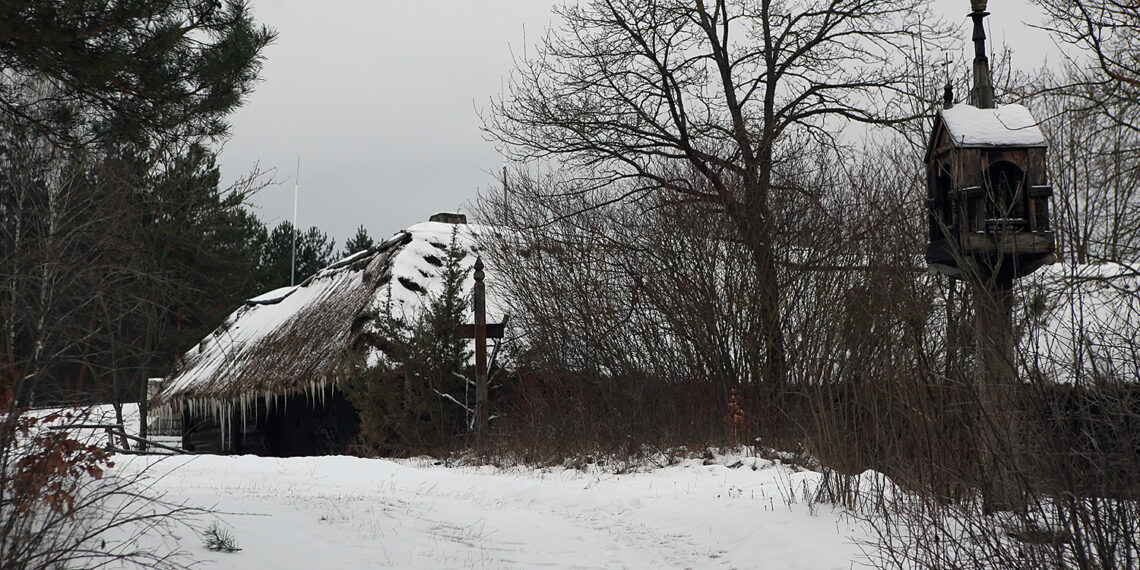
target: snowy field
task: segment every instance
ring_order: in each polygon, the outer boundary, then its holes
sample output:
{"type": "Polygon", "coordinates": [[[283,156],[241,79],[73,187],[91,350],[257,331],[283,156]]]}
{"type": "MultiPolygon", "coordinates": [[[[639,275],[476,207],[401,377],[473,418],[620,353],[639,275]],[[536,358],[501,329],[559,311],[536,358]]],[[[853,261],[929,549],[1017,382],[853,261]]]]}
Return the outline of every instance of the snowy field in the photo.
{"type": "Polygon", "coordinates": [[[828,506],[804,501],[819,475],[755,457],[727,455],[709,462],[697,459],[620,475],[609,469],[446,467],[430,459],[392,460],[343,457],[288,458],[205,456],[165,458],[118,456],[115,470],[127,475],[146,469],[169,499],[215,510],[177,531],[179,545],[200,568],[698,568],[847,569],[860,567],[860,541],[869,539],[858,522],[828,506]],[[232,554],[207,550],[200,531],[215,522],[232,534],[241,550],[232,554]]]}

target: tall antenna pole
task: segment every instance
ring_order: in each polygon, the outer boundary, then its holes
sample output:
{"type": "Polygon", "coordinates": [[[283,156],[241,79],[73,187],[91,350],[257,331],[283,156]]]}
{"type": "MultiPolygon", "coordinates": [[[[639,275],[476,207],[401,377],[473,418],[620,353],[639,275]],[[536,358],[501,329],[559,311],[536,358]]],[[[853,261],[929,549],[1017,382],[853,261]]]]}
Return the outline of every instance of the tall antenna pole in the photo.
{"type": "Polygon", "coordinates": [[[296,167],[295,182],[294,205],[292,227],[291,279],[290,284],[291,286],[295,285],[296,267],[296,252],[297,220],[299,188],[300,155],[298,155],[296,167]]]}

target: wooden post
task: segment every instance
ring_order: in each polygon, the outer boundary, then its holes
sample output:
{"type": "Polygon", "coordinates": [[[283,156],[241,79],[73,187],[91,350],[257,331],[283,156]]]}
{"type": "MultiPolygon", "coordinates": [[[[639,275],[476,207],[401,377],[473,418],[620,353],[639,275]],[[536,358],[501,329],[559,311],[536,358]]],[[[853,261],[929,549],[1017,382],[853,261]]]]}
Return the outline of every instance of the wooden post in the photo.
{"type": "Polygon", "coordinates": [[[978,391],[981,417],[983,459],[990,476],[984,498],[989,511],[1013,511],[1021,508],[1023,503],[1017,479],[1021,461],[1021,447],[1018,414],[1015,403],[1016,395],[1017,373],[1014,360],[1015,340],[1012,323],[1013,296],[1012,278],[997,271],[993,273],[983,272],[975,287],[975,321],[978,362],[980,375],[978,391]]]}
{"type": "Polygon", "coordinates": [[[476,399],[474,427],[478,443],[482,442],[488,430],[489,420],[489,389],[487,343],[488,338],[502,339],[505,333],[506,317],[502,323],[487,323],[486,312],[485,276],[481,259],[477,258],[474,267],[473,305],[475,323],[457,325],[456,333],[463,338],[472,338],[475,342],[476,376],[476,399]]]}
{"type": "Polygon", "coordinates": [[[476,421],[477,439],[481,444],[485,438],[488,430],[489,417],[488,404],[487,350],[486,343],[487,335],[485,287],[484,282],[484,267],[481,258],[477,258],[474,267],[474,310],[475,324],[474,328],[476,369],[476,421]]]}
{"type": "MultiPolygon", "coordinates": [[[[1015,341],[1012,323],[1012,313],[1014,302],[1011,278],[987,278],[975,288],[975,315],[980,369],[989,386],[1007,386],[1016,382],[1017,376],[1014,364],[1014,345],[1015,341]]],[[[996,404],[1000,402],[996,399],[992,403],[996,404]]]]}

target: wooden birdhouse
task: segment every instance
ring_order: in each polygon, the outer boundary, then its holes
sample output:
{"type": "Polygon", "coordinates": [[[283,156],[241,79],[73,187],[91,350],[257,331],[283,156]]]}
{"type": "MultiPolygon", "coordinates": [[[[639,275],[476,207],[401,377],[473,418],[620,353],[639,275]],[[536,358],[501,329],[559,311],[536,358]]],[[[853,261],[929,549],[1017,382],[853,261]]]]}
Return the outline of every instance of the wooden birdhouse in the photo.
{"type": "Polygon", "coordinates": [[[925,157],[927,171],[929,239],[926,258],[931,270],[960,278],[965,270],[980,271],[1001,281],[1008,281],[1028,274],[1054,260],[1055,240],[1049,221],[1049,200],[1053,190],[1048,182],[1046,166],[1046,141],[1031,112],[1022,105],[994,105],[981,21],[987,14],[983,9],[974,11],[976,55],[974,66],[975,86],[971,94],[971,104],[955,104],[948,86],[943,109],[937,115],[925,157]]]}
{"type": "Polygon", "coordinates": [[[936,119],[925,161],[927,170],[929,234],[927,261],[932,269],[953,276],[960,276],[963,263],[978,263],[1005,273],[1011,278],[1021,277],[1052,261],[1056,243],[1049,222],[1049,199],[1053,192],[1046,175],[1046,143],[1029,110],[1020,105],[1004,105],[998,108],[982,109],[969,105],[958,105],[941,111],[936,119]]]}

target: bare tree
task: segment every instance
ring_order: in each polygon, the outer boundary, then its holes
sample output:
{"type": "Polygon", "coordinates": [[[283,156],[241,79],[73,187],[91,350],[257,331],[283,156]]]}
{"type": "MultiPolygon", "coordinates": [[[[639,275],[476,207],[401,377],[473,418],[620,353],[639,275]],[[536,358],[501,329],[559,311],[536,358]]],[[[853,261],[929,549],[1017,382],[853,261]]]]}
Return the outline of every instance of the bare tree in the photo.
{"type": "Polygon", "coordinates": [[[763,378],[777,385],[786,381],[786,344],[781,319],[776,217],[773,202],[783,190],[772,174],[780,163],[792,160],[804,146],[836,144],[843,122],[892,123],[913,95],[906,64],[919,46],[941,37],[922,0],[808,0],[792,2],[714,0],[710,2],[595,0],[561,8],[563,27],[547,35],[539,54],[521,63],[511,81],[507,98],[498,102],[485,128],[516,160],[551,159],[573,172],[583,193],[619,183],[622,197],[657,192],[669,199],[700,202],[729,218],[754,260],[755,279],[765,294],[759,301],[763,378]]]}
{"type": "Polygon", "coordinates": [[[1064,100],[1063,107],[1070,114],[1076,110],[1083,110],[1087,115],[1076,119],[1086,121],[1091,119],[1098,133],[1118,129],[1125,134],[1109,133],[1109,140],[1125,144],[1113,150],[1114,155],[1122,157],[1126,164],[1136,164],[1140,151],[1136,138],[1140,131],[1140,43],[1140,6],[1129,0],[1035,0],[1052,19],[1046,27],[1059,41],[1076,48],[1069,59],[1062,77],[1047,84],[1047,89],[1053,96],[1064,100]]]}
{"type": "Polygon", "coordinates": [[[1047,74],[1036,82],[1045,94],[1034,102],[1051,143],[1050,176],[1063,192],[1061,206],[1055,213],[1061,244],[1080,262],[1131,259],[1136,255],[1139,209],[1135,199],[1140,149],[1140,11],[1136,2],[1117,0],[1034,0],[1051,19],[1045,27],[1061,42],[1074,48],[1060,74],[1047,74]]]}
{"type": "MultiPolygon", "coordinates": [[[[1043,117],[1042,127],[1051,144],[1048,160],[1050,179],[1061,191],[1054,217],[1062,251],[1079,263],[1102,261],[1131,261],[1140,250],[1140,166],[1135,159],[1140,148],[1140,132],[1119,126],[1106,111],[1110,108],[1089,109],[1069,95],[1050,95],[1041,98],[1037,105],[1043,117]]],[[[1111,105],[1111,110],[1119,110],[1121,103],[1111,105]]]]}
{"type": "MultiPolygon", "coordinates": [[[[724,444],[727,435],[725,419],[736,389],[738,405],[747,405],[741,386],[755,385],[762,365],[753,346],[760,335],[756,309],[761,292],[755,284],[751,257],[725,219],[709,215],[706,205],[669,201],[657,195],[606,204],[605,193],[573,193],[574,183],[553,175],[537,177],[518,172],[510,178],[510,224],[505,231],[484,232],[479,236],[492,268],[494,295],[512,308],[511,327],[521,332],[521,346],[513,352],[517,367],[541,373],[547,392],[527,396],[526,405],[511,406],[527,387],[509,387],[503,428],[519,435],[554,432],[560,437],[555,441],[531,441],[533,446],[555,444],[561,449],[586,448],[591,453],[617,445],[684,445],[724,444]],[[547,407],[548,397],[560,405],[547,407]]],[[[492,221],[504,210],[493,192],[481,197],[480,214],[492,221]]],[[[750,414],[735,425],[735,438],[744,437],[763,414],[750,414]]]]}
{"type": "MultiPolygon", "coordinates": [[[[877,406],[871,397],[903,392],[902,386],[926,377],[918,373],[941,347],[932,337],[936,290],[920,264],[922,245],[918,159],[899,137],[891,145],[877,141],[843,161],[831,150],[779,167],[774,174],[784,191],[773,205],[783,256],[776,269],[782,290],[782,321],[788,332],[788,380],[796,387],[781,391],[753,390],[764,379],[760,299],[769,294],[757,281],[753,256],[728,218],[715,215],[712,204],[680,201],[658,192],[615,203],[613,187],[584,194],[557,173],[539,177],[516,172],[509,180],[510,209],[503,208],[499,192],[482,195],[479,212],[484,220],[509,229],[480,235],[495,272],[496,295],[513,308],[511,321],[529,346],[522,359],[553,383],[562,378],[588,385],[606,405],[611,393],[625,397],[615,413],[588,406],[565,417],[550,415],[519,432],[534,432],[582,416],[645,418],[656,430],[638,422],[620,428],[638,438],[654,432],[678,434],[684,445],[747,441],[758,435],[771,444],[813,441],[825,445],[812,449],[851,468],[883,463],[874,445],[890,446],[891,434],[879,438],[824,417],[823,408],[841,398],[842,385],[852,386],[861,399],[847,404],[877,406]],[[671,394],[695,406],[685,418],[692,427],[668,423],[671,394]],[[726,422],[735,403],[744,413],[741,422],[726,422]],[[637,400],[642,386],[654,399],[637,400]],[[817,417],[830,424],[813,428],[817,417]]],[[[902,456],[915,446],[897,445],[891,452],[902,456]]],[[[888,424],[898,418],[883,416],[874,419],[888,424]]],[[[558,434],[578,433],[559,425],[558,434]]],[[[899,434],[893,427],[876,433],[899,434]]],[[[576,407],[583,400],[566,396],[576,407]]]]}
{"type": "Polygon", "coordinates": [[[1082,78],[1091,84],[1109,88],[1108,92],[1121,99],[1135,102],[1140,100],[1140,12],[1140,6],[1129,0],[1035,0],[1051,18],[1051,23],[1048,27],[1061,41],[1074,46],[1091,55],[1094,65],[1084,69],[1085,73],[1082,78]]]}
{"type": "Polygon", "coordinates": [[[133,312],[128,306],[110,306],[112,297],[127,289],[134,276],[123,259],[125,243],[116,242],[117,229],[127,222],[129,208],[107,186],[89,183],[93,163],[83,154],[65,154],[26,130],[6,130],[0,149],[0,187],[4,188],[0,209],[4,229],[0,233],[0,276],[3,280],[4,298],[0,308],[4,323],[3,364],[14,385],[6,387],[22,406],[34,401],[37,388],[49,398],[58,399],[63,391],[89,391],[99,367],[108,364],[107,341],[117,323],[133,312]],[[49,386],[49,378],[70,377],[71,386],[49,386]]]}

